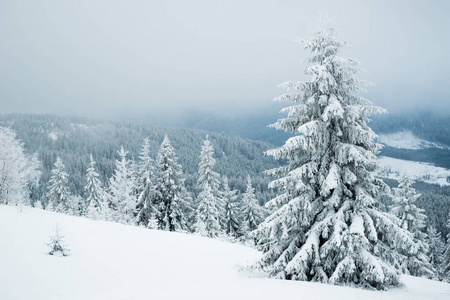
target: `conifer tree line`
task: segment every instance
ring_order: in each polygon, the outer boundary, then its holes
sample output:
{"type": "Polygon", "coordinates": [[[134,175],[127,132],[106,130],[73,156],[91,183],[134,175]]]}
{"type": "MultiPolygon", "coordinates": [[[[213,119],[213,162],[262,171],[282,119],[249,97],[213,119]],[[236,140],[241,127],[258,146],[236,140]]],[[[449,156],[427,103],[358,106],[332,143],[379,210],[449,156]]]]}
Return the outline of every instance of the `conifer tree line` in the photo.
{"type": "Polygon", "coordinates": [[[254,230],[264,218],[266,212],[257,200],[250,175],[247,179],[247,191],[238,200],[237,191],[230,189],[227,178],[214,171],[216,162],[213,147],[207,135],[201,148],[198,167],[197,196],[186,189],[184,172],[169,138],[166,134],[155,159],[150,156],[150,145],[148,137],[144,139],[138,160],[131,159],[123,146],[117,152],[116,166],[107,186],[102,186],[95,165],[94,157],[90,155],[89,167],[86,171],[84,197],[70,195],[67,185],[69,176],[61,159],[58,157],[54,165],[47,195],[48,203],[46,209],[76,215],[163,230],[185,232],[195,232],[204,236],[213,238],[226,236],[245,239],[250,231],[254,230]]]}
{"type": "Polygon", "coordinates": [[[74,117],[63,117],[50,115],[0,114],[0,124],[10,128],[16,132],[17,138],[23,142],[26,153],[36,153],[36,157],[40,162],[41,175],[37,185],[31,191],[31,202],[40,201],[45,207],[49,183],[56,158],[60,157],[64,163],[66,172],[70,175],[68,185],[70,194],[84,196],[85,176],[86,171],[89,167],[91,153],[95,159],[99,182],[108,187],[110,179],[114,172],[118,149],[123,145],[129,158],[133,158],[137,161],[140,154],[143,138],[148,137],[151,157],[156,160],[158,150],[165,134],[169,136],[184,171],[186,188],[197,196],[197,190],[198,152],[207,133],[214,146],[216,160],[215,171],[228,178],[229,185],[241,193],[245,192],[247,175],[251,176],[257,198],[261,205],[273,196],[273,192],[267,189],[267,185],[270,179],[262,173],[266,168],[277,166],[278,162],[264,155],[263,152],[271,147],[269,144],[259,141],[246,140],[236,136],[228,136],[221,133],[207,132],[183,128],[170,128],[149,124],[138,124],[74,117]]]}

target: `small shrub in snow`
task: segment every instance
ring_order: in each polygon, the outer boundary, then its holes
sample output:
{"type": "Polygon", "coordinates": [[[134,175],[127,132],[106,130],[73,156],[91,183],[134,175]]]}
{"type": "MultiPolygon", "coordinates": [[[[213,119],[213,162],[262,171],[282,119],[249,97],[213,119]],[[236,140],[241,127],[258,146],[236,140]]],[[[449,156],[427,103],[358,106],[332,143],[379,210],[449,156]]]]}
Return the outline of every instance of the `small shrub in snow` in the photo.
{"type": "Polygon", "coordinates": [[[59,229],[58,226],[56,226],[54,235],[52,236],[51,237],[50,242],[46,245],[48,245],[50,249],[48,253],[49,255],[60,256],[68,256],[70,252],[70,250],[66,244],[65,243],[65,239],[63,235],[59,229]]]}

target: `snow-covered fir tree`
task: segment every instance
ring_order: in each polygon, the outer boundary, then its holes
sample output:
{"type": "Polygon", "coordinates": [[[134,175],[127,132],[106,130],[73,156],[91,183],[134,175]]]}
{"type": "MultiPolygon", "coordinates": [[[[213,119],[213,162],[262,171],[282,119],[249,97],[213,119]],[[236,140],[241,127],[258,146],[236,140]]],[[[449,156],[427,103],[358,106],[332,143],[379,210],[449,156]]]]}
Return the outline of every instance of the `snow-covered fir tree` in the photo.
{"type": "Polygon", "coordinates": [[[52,210],[65,213],[69,213],[71,209],[71,204],[69,200],[69,190],[67,186],[68,182],[68,174],[64,171],[65,167],[60,157],[57,157],[56,161],[52,170],[52,176],[50,179],[50,184],[47,195],[48,202],[51,206],[52,210]]]}
{"type": "Polygon", "coordinates": [[[197,188],[201,191],[207,184],[213,193],[218,194],[218,191],[220,183],[220,178],[219,174],[213,171],[213,169],[216,163],[215,159],[213,158],[214,150],[209,140],[209,136],[207,134],[205,139],[202,148],[201,146],[200,160],[198,172],[199,177],[197,181],[197,188]]]}
{"type": "Polygon", "coordinates": [[[239,230],[241,222],[240,219],[240,208],[239,203],[237,199],[237,190],[231,190],[229,186],[227,177],[223,177],[222,182],[221,198],[225,206],[225,234],[236,237],[241,234],[239,230]]]}
{"type": "Polygon", "coordinates": [[[84,198],[78,195],[72,195],[70,196],[69,197],[69,201],[71,208],[71,213],[76,216],[86,216],[87,212],[86,202],[84,198]]]}
{"type": "Polygon", "coordinates": [[[422,229],[426,226],[426,216],[423,212],[425,211],[419,208],[414,204],[421,195],[416,192],[412,185],[415,182],[406,176],[402,176],[399,181],[398,187],[393,189],[393,204],[390,208],[390,212],[396,216],[399,220],[399,225],[403,228],[412,232],[422,229]]]}
{"type": "Polygon", "coordinates": [[[155,203],[159,195],[156,186],[156,181],[154,173],[153,159],[150,156],[150,143],[148,138],[145,138],[142,147],[139,158],[136,184],[137,182],[136,192],[137,190],[137,223],[149,227],[153,227],[149,223],[152,218],[156,213],[155,203]]]}
{"type": "Polygon", "coordinates": [[[251,179],[248,174],[247,181],[247,185],[246,190],[242,197],[241,218],[242,222],[240,231],[241,230],[242,234],[246,235],[257,228],[260,223],[264,220],[265,214],[264,208],[260,206],[256,198],[255,193],[255,189],[253,188],[251,179]]]}
{"type": "Polygon", "coordinates": [[[426,216],[423,209],[419,208],[414,204],[421,195],[416,192],[412,185],[414,183],[408,176],[401,176],[398,187],[393,189],[393,204],[390,208],[390,212],[398,218],[399,222],[398,224],[404,229],[412,233],[414,237],[414,241],[417,243],[419,248],[417,253],[410,255],[403,253],[405,255],[405,259],[402,265],[402,272],[416,276],[421,276],[432,277],[435,271],[432,265],[430,264],[428,254],[428,245],[426,241],[427,234],[422,231],[426,225],[426,216]]]}
{"type": "Polygon", "coordinates": [[[221,229],[219,221],[219,212],[217,208],[217,204],[216,197],[214,197],[212,190],[209,185],[205,185],[202,190],[198,197],[198,207],[196,212],[197,216],[195,227],[195,231],[200,234],[211,238],[219,236],[221,229]]]}
{"type": "MultiPolygon", "coordinates": [[[[136,202],[139,194],[138,188],[139,174],[139,167],[133,157],[129,160],[129,166],[128,164],[129,171],[129,175],[132,189],[131,193],[132,197],[136,200],[135,202],[136,202]]],[[[136,208],[133,213],[136,214],[136,208]]]]}
{"type": "Polygon", "coordinates": [[[16,133],[11,129],[0,126],[0,203],[9,204],[29,204],[30,188],[32,186],[36,186],[42,173],[39,171],[40,165],[36,155],[29,156],[25,154],[23,145],[16,137],[16,133]]]}
{"type": "Polygon", "coordinates": [[[84,188],[86,203],[86,208],[88,216],[95,219],[101,218],[103,212],[105,193],[98,178],[99,176],[95,169],[95,162],[91,153],[89,167],[86,174],[86,184],[84,188]]]}
{"type": "Polygon", "coordinates": [[[313,64],[305,69],[305,74],[311,76],[311,80],[306,82],[286,82],[280,85],[289,92],[277,97],[275,101],[289,101],[294,103],[281,111],[288,115],[270,126],[295,134],[282,146],[266,152],[276,159],[286,159],[288,165],[266,171],[277,178],[268,187],[277,188],[280,194],[265,205],[273,212],[252,235],[258,240],[257,244],[263,255],[257,266],[269,272],[272,276],[285,279],[311,281],[382,289],[399,283],[397,271],[391,264],[397,263],[401,256],[398,252],[400,248],[412,254],[417,252],[417,246],[413,239],[412,234],[398,226],[390,215],[379,210],[378,196],[389,189],[381,180],[375,178],[373,173],[377,167],[375,159],[380,146],[374,143],[375,134],[366,124],[367,116],[385,111],[358,95],[364,91],[365,82],[357,79],[358,63],[352,59],[338,55],[345,43],[338,40],[335,29],[327,24],[319,28],[313,38],[305,42],[305,48],[312,53],[306,62],[313,64]]]}
{"type": "Polygon", "coordinates": [[[428,245],[428,256],[430,260],[431,265],[433,266],[436,271],[438,278],[441,278],[442,273],[441,271],[441,267],[443,255],[445,248],[445,246],[442,240],[441,233],[436,230],[433,226],[428,226],[427,231],[427,239],[426,241],[428,245]]]}
{"type": "MultiPolygon", "coordinates": [[[[213,171],[213,168],[216,162],[213,157],[214,151],[207,135],[201,150],[199,167],[198,172],[199,177],[197,181],[197,188],[200,192],[197,198],[197,217],[196,228],[204,228],[214,230],[215,226],[201,223],[205,220],[209,220],[216,219],[218,223],[224,227],[224,205],[222,200],[219,196],[219,192],[220,178],[219,174],[213,171]],[[209,213],[214,213],[214,215],[206,216],[209,213]],[[202,203],[202,201],[207,201],[208,203],[202,203]]],[[[218,233],[214,232],[207,232],[207,236],[217,236],[218,233]]]]}
{"type": "Polygon", "coordinates": [[[110,179],[109,194],[108,198],[109,218],[115,221],[127,224],[131,224],[134,223],[134,214],[136,206],[136,202],[133,196],[134,187],[133,183],[133,179],[131,175],[130,162],[126,157],[128,153],[122,146],[118,152],[120,159],[116,161],[116,167],[113,175],[110,179]]]}
{"type": "MultiPolygon", "coordinates": [[[[443,280],[450,283],[450,233],[447,234],[447,239],[444,253],[443,255],[441,268],[442,276],[443,280]]],[[[449,215],[447,223],[447,228],[449,228],[450,230],[450,212],[449,215]]]]}
{"type": "Polygon", "coordinates": [[[184,179],[181,166],[178,162],[178,159],[167,135],[166,135],[162,143],[157,156],[157,164],[159,175],[156,188],[158,192],[158,196],[156,201],[158,228],[163,230],[174,231],[188,231],[190,228],[190,224],[188,224],[188,215],[192,213],[192,208],[190,204],[188,194],[184,185],[184,179]]]}

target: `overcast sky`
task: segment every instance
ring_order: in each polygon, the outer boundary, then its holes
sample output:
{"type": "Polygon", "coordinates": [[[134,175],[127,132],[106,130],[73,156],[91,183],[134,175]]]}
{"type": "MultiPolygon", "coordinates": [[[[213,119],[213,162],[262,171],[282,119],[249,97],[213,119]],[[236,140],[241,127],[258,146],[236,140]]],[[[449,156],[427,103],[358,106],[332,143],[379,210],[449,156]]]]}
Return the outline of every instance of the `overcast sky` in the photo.
{"type": "Polygon", "coordinates": [[[304,79],[302,60],[308,55],[293,39],[311,37],[321,13],[335,17],[340,28],[342,39],[349,42],[344,54],[360,61],[368,72],[360,76],[375,83],[366,96],[375,103],[394,112],[427,108],[450,112],[449,86],[450,78],[450,34],[448,17],[450,1],[289,1],[191,1],[153,1],[46,0],[38,1],[0,0],[0,112],[50,113],[110,117],[116,117],[122,114],[143,114],[191,111],[221,112],[232,115],[240,110],[257,111],[269,106],[271,99],[283,92],[275,86],[283,81],[304,79]]]}

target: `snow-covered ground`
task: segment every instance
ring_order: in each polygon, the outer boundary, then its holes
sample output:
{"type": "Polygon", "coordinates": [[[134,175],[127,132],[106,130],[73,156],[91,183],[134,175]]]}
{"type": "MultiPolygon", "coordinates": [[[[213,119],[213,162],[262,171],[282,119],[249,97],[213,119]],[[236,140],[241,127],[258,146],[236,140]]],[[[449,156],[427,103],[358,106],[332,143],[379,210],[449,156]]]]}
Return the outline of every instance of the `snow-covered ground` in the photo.
{"type": "MultiPolygon", "coordinates": [[[[394,179],[398,180],[403,174],[417,180],[433,184],[446,185],[450,185],[446,178],[450,176],[450,170],[445,168],[436,167],[432,164],[420,162],[410,161],[381,156],[378,160],[380,167],[377,175],[382,177],[394,179]]],[[[380,134],[377,141],[393,148],[416,150],[433,148],[448,149],[449,147],[440,144],[427,141],[414,136],[410,131],[401,131],[396,133],[384,134],[380,134]]]]}
{"type": "Polygon", "coordinates": [[[382,156],[378,158],[380,169],[376,174],[381,177],[395,179],[399,179],[402,175],[406,175],[415,180],[423,181],[429,183],[443,185],[450,185],[450,182],[447,182],[447,179],[450,175],[450,170],[445,168],[437,167],[431,164],[427,163],[403,160],[394,158],[382,156]]]}
{"type": "Polygon", "coordinates": [[[73,130],[79,129],[86,130],[90,128],[85,124],[79,123],[78,123],[70,123],[71,126],[73,130]]]}
{"type": "Polygon", "coordinates": [[[127,299],[254,299],[343,299],[347,300],[360,299],[368,300],[373,299],[450,299],[450,284],[406,276],[402,276],[405,287],[385,292],[366,290],[313,283],[286,281],[263,278],[262,274],[257,274],[242,270],[243,266],[259,257],[259,253],[251,248],[186,234],[165,232],[64,215],[26,207],[21,211],[16,207],[0,205],[0,300],[21,299],[45,300],[88,299],[100,300],[127,299]],[[47,256],[47,244],[56,224],[62,230],[71,249],[71,255],[67,257],[47,256]]]}
{"type": "Polygon", "coordinates": [[[58,133],[54,131],[51,132],[50,133],[49,131],[48,136],[51,140],[56,141],[58,138],[58,133]]]}
{"type": "Polygon", "coordinates": [[[400,131],[400,132],[385,134],[380,134],[377,141],[388,146],[401,149],[419,150],[420,149],[437,148],[444,149],[449,147],[440,144],[427,141],[419,138],[415,136],[409,131],[400,131]]]}

